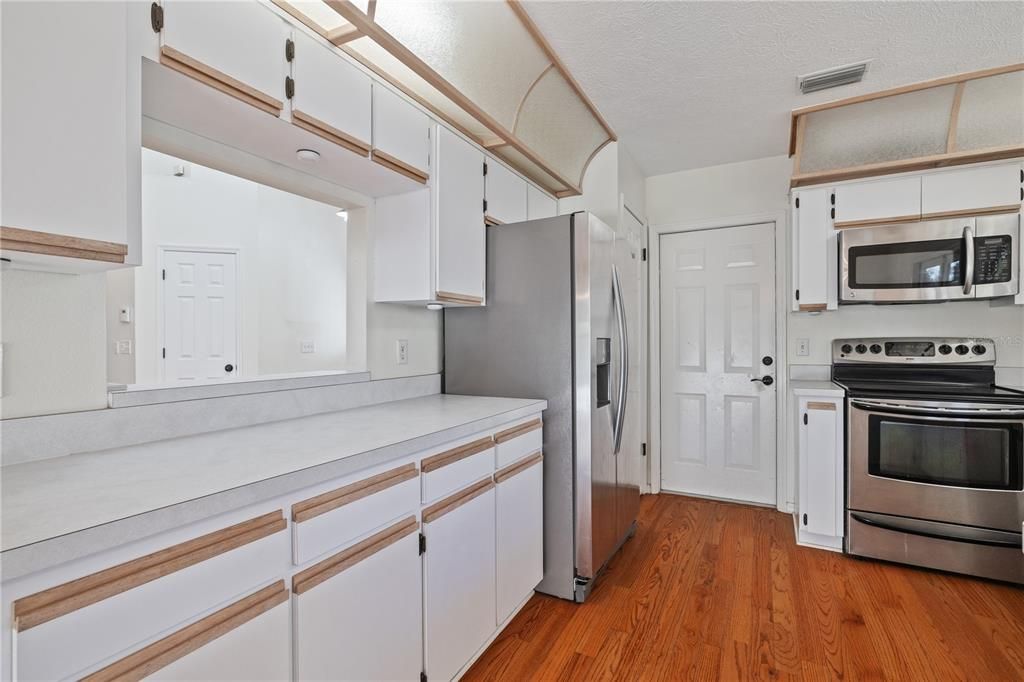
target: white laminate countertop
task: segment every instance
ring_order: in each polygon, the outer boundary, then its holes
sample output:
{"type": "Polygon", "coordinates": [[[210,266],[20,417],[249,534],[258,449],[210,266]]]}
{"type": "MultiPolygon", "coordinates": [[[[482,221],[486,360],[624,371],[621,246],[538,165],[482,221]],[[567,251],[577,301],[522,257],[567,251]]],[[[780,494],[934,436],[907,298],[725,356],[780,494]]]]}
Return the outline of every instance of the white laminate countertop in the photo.
{"type": "Polygon", "coordinates": [[[489,429],[546,409],[547,401],[450,395],[433,395],[318,415],[138,445],[12,465],[2,468],[2,555],[5,578],[89,553],[283,494],[489,429]]]}
{"type": "Polygon", "coordinates": [[[813,395],[819,396],[824,395],[835,397],[841,397],[845,396],[845,390],[838,385],[830,381],[824,380],[790,380],[790,388],[794,394],[798,396],[813,395]]]}

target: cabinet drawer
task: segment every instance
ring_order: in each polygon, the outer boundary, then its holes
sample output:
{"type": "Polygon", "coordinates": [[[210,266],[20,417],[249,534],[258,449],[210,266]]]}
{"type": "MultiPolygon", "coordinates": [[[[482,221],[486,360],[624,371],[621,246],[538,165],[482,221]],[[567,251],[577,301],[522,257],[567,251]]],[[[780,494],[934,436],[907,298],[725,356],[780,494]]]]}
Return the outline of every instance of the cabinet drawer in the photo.
{"type": "Polygon", "coordinates": [[[288,538],[285,515],[279,510],[160,550],[16,600],[13,604],[17,673],[19,679],[62,679],[94,665],[235,598],[239,594],[271,581],[287,567],[288,538]]]}
{"type": "Polygon", "coordinates": [[[309,561],[389,523],[400,517],[415,513],[419,506],[418,469],[416,463],[409,463],[350,483],[294,504],[291,509],[294,541],[293,559],[296,566],[309,561]]]}
{"type": "Polygon", "coordinates": [[[496,447],[497,468],[503,468],[525,457],[542,449],[543,439],[543,424],[541,418],[532,418],[512,426],[495,434],[494,439],[496,447]]]}
{"type": "Polygon", "coordinates": [[[491,437],[487,436],[425,458],[421,462],[422,474],[422,502],[429,503],[481,479],[489,476],[494,472],[495,464],[494,443],[491,437]]]}
{"type": "Polygon", "coordinates": [[[290,615],[287,589],[282,579],[273,584],[225,607],[83,678],[85,682],[102,682],[145,678],[155,680],[281,680],[290,677],[289,636],[290,615]]]}

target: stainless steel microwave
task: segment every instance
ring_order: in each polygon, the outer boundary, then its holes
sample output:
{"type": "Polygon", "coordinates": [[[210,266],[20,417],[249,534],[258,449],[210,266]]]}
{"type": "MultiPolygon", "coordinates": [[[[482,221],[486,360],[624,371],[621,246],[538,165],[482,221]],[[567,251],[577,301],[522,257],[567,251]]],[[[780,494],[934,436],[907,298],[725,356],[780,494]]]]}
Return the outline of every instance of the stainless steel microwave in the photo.
{"type": "Polygon", "coordinates": [[[1015,213],[842,230],[839,234],[840,280],[839,302],[843,304],[925,302],[988,298],[1017,295],[1020,284],[1020,213],[1015,213]]]}

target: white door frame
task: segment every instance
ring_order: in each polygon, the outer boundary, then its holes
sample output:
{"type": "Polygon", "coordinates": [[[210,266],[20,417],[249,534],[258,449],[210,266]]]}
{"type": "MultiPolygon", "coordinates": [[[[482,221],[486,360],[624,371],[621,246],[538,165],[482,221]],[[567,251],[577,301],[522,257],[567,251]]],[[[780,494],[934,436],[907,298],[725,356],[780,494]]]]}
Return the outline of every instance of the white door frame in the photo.
{"type": "Polygon", "coordinates": [[[660,252],[661,235],[693,231],[746,226],[765,223],[774,223],[775,243],[776,319],[776,433],[775,459],[776,463],[776,509],[785,512],[793,512],[793,486],[790,480],[795,470],[792,448],[788,448],[788,342],[787,338],[788,312],[787,276],[790,260],[787,248],[789,229],[787,212],[780,211],[711,219],[690,223],[673,223],[661,225],[650,225],[648,270],[649,274],[648,329],[650,368],[648,373],[650,437],[650,480],[652,493],[661,493],[661,421],[660,252]]]}
{"type": "MultiPolygon", "coordinates": [[[[157,270],[155,274],[156,304],[156,333],[157,348],[166,348],[164,317],[164,280],[161,274],[166,269],[166,252],[186,252],[232,254],[235,258],[235,287],[236,303],[235,307],[236,343],[236,364],[241,367],[246,359],[242,357],[242,294],[240,285],[243,280],[242,271],[241,248],[235,247],[198,246],[174,244],[160,244],[156,246],[157,254],[157,270]]],[[[157,356],[160,383],[166,382],[166,358],[157,356]]]]}

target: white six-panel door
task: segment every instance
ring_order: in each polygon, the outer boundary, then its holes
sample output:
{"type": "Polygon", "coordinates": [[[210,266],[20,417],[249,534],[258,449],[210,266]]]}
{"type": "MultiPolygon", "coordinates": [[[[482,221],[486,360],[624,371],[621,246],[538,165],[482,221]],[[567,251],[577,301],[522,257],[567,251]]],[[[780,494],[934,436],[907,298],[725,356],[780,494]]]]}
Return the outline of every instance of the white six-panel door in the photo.
{"type": "Polygon", "coordinates": [[[165,250],[163,254],[162,305],[163,309],[162,350],[163,380],[184,382],[238,375],[237,298],[236,253],[165,250]]]}
{"type": "Polygon", "coordinates": [[[766,385],[753,379],[776,376],[774,224],[764,224],[662,235],[660,244],[661,412],[662,488],[669,491],[768,504],[775,503],[775,420],[777,384],[766,385]]]}

